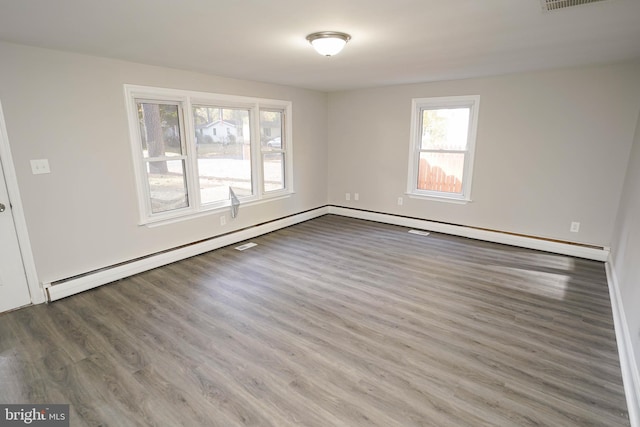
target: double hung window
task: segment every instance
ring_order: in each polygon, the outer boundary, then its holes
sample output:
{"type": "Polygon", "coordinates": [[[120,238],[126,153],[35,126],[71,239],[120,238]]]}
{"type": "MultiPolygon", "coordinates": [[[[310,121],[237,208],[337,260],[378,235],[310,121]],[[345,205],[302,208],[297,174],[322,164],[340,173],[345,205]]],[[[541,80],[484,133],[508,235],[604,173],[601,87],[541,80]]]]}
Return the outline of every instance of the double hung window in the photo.
{"type": "Polygon", "coordinates": [[[229,195],[231,188],[241,203],[253,203],[288,195],[293,191],[291,176],[291,102],[283,101],[126,85],[125,90],[129,119],[133,158],[137,177],[141,223],[149,223],[186,216],[230,206],[229,195]]]}
{"type": "Polygon", "coordinates": [[[459,96],[440,98],[421,98],[412,100],[411,143],[412,147],[410,154],[408,191],[409,195],[453,200],[466,201],[470,200],[470,193],[479,101],[479,96],[459,96]]]}

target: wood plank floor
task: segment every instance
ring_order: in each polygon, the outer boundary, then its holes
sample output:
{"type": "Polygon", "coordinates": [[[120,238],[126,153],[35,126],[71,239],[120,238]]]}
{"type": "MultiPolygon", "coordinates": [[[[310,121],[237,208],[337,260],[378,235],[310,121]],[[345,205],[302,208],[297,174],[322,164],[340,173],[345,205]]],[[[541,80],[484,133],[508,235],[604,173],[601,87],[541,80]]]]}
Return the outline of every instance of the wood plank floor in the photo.
{"type": "Polygon", "coordinates": [[[34,306],[0,316],[0,403],[70,403],[72,426],[387,426],[629,426],[603,263],[431,233],[428,237],[409,234],[405,228],[328,215],[251,240],[259,245],[243,252],[228,247],[148,272],[47,305],[34,306]]]}

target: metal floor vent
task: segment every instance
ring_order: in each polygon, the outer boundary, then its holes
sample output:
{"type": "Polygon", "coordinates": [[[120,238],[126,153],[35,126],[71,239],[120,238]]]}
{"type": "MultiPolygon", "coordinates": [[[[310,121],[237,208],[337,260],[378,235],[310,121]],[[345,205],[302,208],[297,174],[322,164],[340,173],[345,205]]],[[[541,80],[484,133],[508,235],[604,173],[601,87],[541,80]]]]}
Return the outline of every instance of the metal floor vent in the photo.
{"type": "Polygon", "coordinates": [[[234,248],[237,250],[242,251],[253,247],[258,245],[257,244],[252,242],[251,242],[244,244],[234,248]]]}
{"type": "Polygon", "coordinates": [[[420,230],[419,230],[412,229],[407,232],[409,233],[424,236],[426,236],[430,234],[430,233],[426,231],[420,230]]]}
{"type": "Polygon", "coordinates": [[[544,11],[553,11],[570,7],[578,6],[598,2],[605,1],[607,0],[540,0],[544,11]]]}

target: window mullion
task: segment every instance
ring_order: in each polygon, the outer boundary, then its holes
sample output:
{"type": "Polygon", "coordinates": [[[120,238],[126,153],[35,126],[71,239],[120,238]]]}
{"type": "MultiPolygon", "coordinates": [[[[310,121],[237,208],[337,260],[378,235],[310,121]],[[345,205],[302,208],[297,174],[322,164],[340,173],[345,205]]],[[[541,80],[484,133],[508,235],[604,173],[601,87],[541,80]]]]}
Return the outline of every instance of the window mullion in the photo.
{"type": "Polygon", "coordinates": [[[251,107],[250,120],[251,144],[251,148],[252,179],[252,183],[254,190],[255,197],[261,198],[264,193],[263,185],[264,179],[264,174],[263,165],[264,161],[262,149],[260,126],[260,106],[256,103],[251,107]]]}
{"type": "Polygon", "coordinates": [[[186,98],[184,105],[183,113],[184,123],[184,148],[186,155],[185,167],[187,168],[186,174],[187,178],[187,186],[189,194],[190,208],[195,211],[201,210],[201,205],[197,151],[195,140],[195,132],[192,106],[190,98],[186,98]]]}
{"type": "Polygon", "coordinates": [[[289,107],[283,109],[283,114],[284,124],[283,131],[286,137],[286,143],[284,146],[284,154],[283,154],[285,163],[284,167],[284,179],[283,186],[286,191],[294,191],[293,170],[293,146],[292,141],[293,137],[292,128],[292,110],[290,105],[289,107]]]}

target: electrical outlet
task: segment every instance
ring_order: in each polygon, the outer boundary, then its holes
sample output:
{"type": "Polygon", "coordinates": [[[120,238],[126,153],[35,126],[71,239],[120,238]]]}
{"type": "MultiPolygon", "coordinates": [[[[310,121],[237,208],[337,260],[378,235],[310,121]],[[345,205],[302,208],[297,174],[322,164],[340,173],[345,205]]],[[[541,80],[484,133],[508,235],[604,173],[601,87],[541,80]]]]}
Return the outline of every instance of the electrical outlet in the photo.
{"type": "Polygon", "coordinates": [[[570,232],[574,232],[575,233],[579,232],[580,224],[580,222],[571,222],[570,228],[570,232]]]}
{"type": "Polygon", "coordinates": [[[31,168],[32,168],[32,172],[34,175],[39,174],[46,174],[50,173],[50,168],[49,166],[48,159],[32,159],[34,160],[30,160],[31,168]]]}
{"type": "Polygon", "coordinates": [[[350,201],[351,199],[351,194],[349,193],[345,193],[345,199],[346,201],[350,201]]]}
{"type": "Polygon", "coordinates": [[[403,197],[398,197],[397,201],[397,205],[402,206],[403,204],[403,197]]]}
{"type": "Polygon", "coordinates": [[[359,200],[359,193],[354,193],[354,200],[357,201],[359,200]]]}
{"type": "Polygon", "coordinates": [[[225,217],[224,215],[220,217],[220,225],[223,226],[226,224],[226,215],[225,217]]]}

